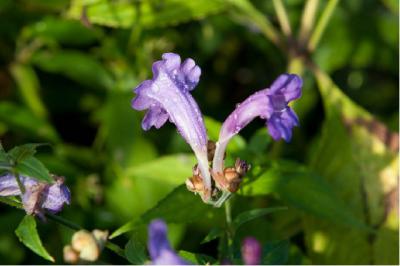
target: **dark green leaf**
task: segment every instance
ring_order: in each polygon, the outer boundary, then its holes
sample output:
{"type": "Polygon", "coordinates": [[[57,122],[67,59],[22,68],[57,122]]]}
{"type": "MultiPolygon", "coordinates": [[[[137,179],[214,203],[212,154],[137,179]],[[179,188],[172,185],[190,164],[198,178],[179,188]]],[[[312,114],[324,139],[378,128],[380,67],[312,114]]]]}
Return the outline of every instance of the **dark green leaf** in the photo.
{"type": "Polygon", "coordinates": [[[16,164],[24,160],[29,157],[33,156],[36,152],[36,149],[41,146],[48,145],[45,143],[30,143],[18,146],[17,146],[8,151],[8,154],[16,164]]]}
{"type": "Polygon", "coordinates": [[[272,242],[268,243],[263,246],[263,254],[265,254],[262,259],[262,264],[271,265],[283,265],[287,263],[289,256],[289,251],[290,243],[287,239],[282,241],[272,242]]]}
{"type": "Polygon", "coordinates": [[[48,182],[50,183],[54,181],[51,177],[50,178],[49,172],[45,166],[37,159],[31,156],[31,157],[26,158],[21,162],[17,165],[16,169],[19,174],[28,176],[39,180],[48,182]]]}
{"type": "Polygon", "coordinates": [[[235,231],[237,231],[240,227],[242,225],[247,222],[260,217],[271,213],[276,211],[287,210],[287,207],[270,207],[272,208],[267,208],[255,209],[244,212],[238,215],[233,221],[233,226],[235,231]]]}
{"type": "Polygon", "coordinates": [[[148,260],[146,253],[145,244],[141,243],[139,239],[135,239],[132,237],[128,242],[125,247],[125,255],[129,262],[135,265],[145,265],[148,260]]]}
{"type": "Polygon", "coordinates": [[[52,262],[55,262],[54,258],[49,254],[43,246],[38,233],[36,226],[36,222],[34,217],[32,216],[26,215],[21,222],[15,232],[21,242],[27,247],[40,256],[52,262]]]}

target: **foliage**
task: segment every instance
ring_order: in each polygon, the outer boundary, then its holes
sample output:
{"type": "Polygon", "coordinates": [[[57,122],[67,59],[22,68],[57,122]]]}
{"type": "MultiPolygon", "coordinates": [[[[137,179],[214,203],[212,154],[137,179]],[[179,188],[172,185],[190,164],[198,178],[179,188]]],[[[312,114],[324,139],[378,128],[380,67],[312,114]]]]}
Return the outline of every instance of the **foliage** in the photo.
{"type": "Polygon", "coordinates": [[[241,265],[240,247],[245,236],[255,236],[263,245],[262,264],[398,264],[399,249],[398,226],[398,64],[392,59],[398,57],[398,1],[277,0],[271,1],[241,0],[164,0],[129,1],[123,0],[23,0],[19,1],[3,0],[0,4],[0,172],[27,175],[43,182],[53,182],[51,174],[64,175],[72,196],[72,204],[57,215],[46,213],[46,222],[24,214],[18,197],[0,197],[0,264],[42,264],[50,262],[61,264],[63,247],[69,243],[74,229],[108,229],[112,235],[100,257],[101,262],[116,264],[144,264],[150,260],[146,251],[147,225],[153,218],[163,218],[169,225],[169,237],[182,258],[197,264],[218,264],[227,260],[241,265]],[[299,117],[301,127],[295,129],[292,143],[274,142],[267,134],[263,123],[255,121],[228,145],[226,161],[231,166],[238,156],[253,165],[238,192],[229,199],[227,206],[218,209],[207,205],[185,188],[185,179],[191,176],[195,160],[188,146],[169,124],[158,130],[142,131],[140,124],[143,114],[131,110],[132,88],[151,75],[151,63],[159,59],[161,54],[171,51],[193,58],[202,69],[201,82],[193,93],[205,117],[205,123],[210,139],[217,140],[222,121],[236,104],[255,91],[263,88],[283,72],[296,73],[304,79],[303,97],[292,105],[299,117]]]}

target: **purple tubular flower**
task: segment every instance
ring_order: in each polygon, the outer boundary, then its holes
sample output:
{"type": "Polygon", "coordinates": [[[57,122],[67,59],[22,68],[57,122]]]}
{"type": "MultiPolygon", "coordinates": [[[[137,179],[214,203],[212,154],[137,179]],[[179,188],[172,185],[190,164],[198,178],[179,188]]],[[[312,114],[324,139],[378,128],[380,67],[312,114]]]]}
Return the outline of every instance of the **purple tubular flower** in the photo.
{"type": "Polygon", "coordinates": [[[175,251],[171,248],[170,244],[167,238],[167,227],[163,220],[154,220],[149,224],[148,239],[149,237],[148,244],[148,248],[152,262],[152,264],[157,265],[189,265],[189,263],[178,256],[175,251]]]}
{"type": "Polygon", "coordinates": [[[298,98],[301,96],[302,80],[299,76],[292,74],[282,74],[277,78],[269,88],[257,92],[250,96],[243,102],[237,105],[236,109],[232,112],[224,122],[222,126],[217,144],[213,162],[213,173],[221,173],[223,169],[223,156],[227,145],[230,139],[253,120],[258,117],[266,120],[268,131],[274,140],[283,139],[288,142],[292,136],[292,128],[299,125],[298,118],[294,111],[288,106],[289,102],[298,98]]]}
{"type": "Polygon", "coordinates": [[[255,238],[251,237],[246,237],[248,238],[245,238],[242,244],[241,253],[242,251],[242,257],[244,264],[249,265],[259,265],[261,261],[262,249],[262,248],[260,244],[255,238]]]}
{"type": "MultiPolygon", "coordinates": [[[[153,126],[159,129],[168,120],[176,125],[178,131],[190,146],[198,159],[198,163],[207,192],[209,194],[211,189],[211,180],[207,157],[207,136],[202,115],[197,104],[190,93],[198,83],[201,74],[201,70],[192,59],[188,58],[182,63],[179,55],[172,53],[164,53],[161,61],[155,62],[152,67],[154,77],[150,80],[145,81],[135,88],[136,97],[132,101],[132,107],[137,110],[148,110],[142,122],[142,128],[147,131],[153,126]]],[[[207,201],[210,195],[203,195],[203,199],[207,201]]]]}
{"type": "Polygon", "coordinates": [[[0,177],[0,196],[22,196],[22,200],[23,206],[27,214],[42,214],[42,210],[45,209],[52,213],[56,213],[62,210],[63,204],[70,204],[70,190],[63,184],[65,180],[61,177],[55,177],[56,183],[51,184],[40,182],[32,178],[25,176],[19,176],[21,182],[25,189],[25,193],[22,195],[15,177],[11,174],[7,174],[0,177]]]}

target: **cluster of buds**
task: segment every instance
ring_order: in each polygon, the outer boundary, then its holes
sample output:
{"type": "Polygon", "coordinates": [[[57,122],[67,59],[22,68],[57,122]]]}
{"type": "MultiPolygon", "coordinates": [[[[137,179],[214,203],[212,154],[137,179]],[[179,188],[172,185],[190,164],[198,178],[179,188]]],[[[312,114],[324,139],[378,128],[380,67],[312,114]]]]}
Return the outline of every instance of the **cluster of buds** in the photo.
{"type": "Polygon", "coordinates": [[[108,237],[108,231],[103,231],[96,229],[91,232],[84,230],[79,231],[74,234],[71,241],[71,245],[66,245],[63,250],[63,255],[65,263],[73,264],[77,264],[83,262],[92,262],[96,261],[99,257],[108,237]]]}
{"type": "MultiPolygon", "coordinates": [[[[224,191],[228,191],[232,194],[238,190],[243,178],[250,169],[250,165],[243,160],[237,157],[234,167],[226,167],[222,173],[215,173],[210,169],[212,173],[211,175],[214,181],[212,185],[212,196],[216,196],[220,190],[224,191]]],[[[206,188],[203,181],[203,178],[197,164],[193,167],[192,176],[186,180],[186,185],[189,191],[196,193],[204,193],[206,188]]],[[[215,142],[208,141],[208,160],[212,162],[216,147],[215,142]]]]}

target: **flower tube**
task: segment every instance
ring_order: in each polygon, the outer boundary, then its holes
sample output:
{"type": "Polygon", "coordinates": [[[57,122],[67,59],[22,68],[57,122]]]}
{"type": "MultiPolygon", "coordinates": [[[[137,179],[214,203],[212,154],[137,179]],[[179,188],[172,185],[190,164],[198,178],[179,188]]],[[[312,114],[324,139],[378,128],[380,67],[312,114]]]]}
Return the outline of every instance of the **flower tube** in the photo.
{"type": "Polygon", "coordinates": [[[269,88],[257,92],[250,96],[243,102],[237,105],[236,109],[231,113],[222,125],[213,160],[213,174],[216,175],[222,173],[224,168],[224,153],[229,140],[254,119],[258,117],[265,119],[269,134],[275,140],[284,139],[287,143],[292,138],[292,128],[299,124],[297,116],[294,112],[288,105],[289,102],[298,98],[301,96],[302,79],[298,76],[293,74],[282,74],[277,78],[269,88]]]}
{"type": "Polygon", "coordinates": [[[211,190],[211,177],[209,171],[209,165],[207,157],[207,136],[202,115],[197,104],[190,93],[198,83],[201,74],[201,70],[192,59],[188,58],[182,63],[179,55],[172,53],[164,53],[161,60],[154,63],[152,68],[153,74],[153,79],[144,81],[134,89],[136,95],[132,102],[132,107],[137,110],[148,110],[142,122],[142,128],[147,131],[153,126],[157,129],[164,125],[167,120],[175,124],[179,132],[193,150],[198,161],[198,165],[204,185],[205,191],[201,196],[204,201],[209,201],[211,190]]]}
{"type": "Polygon", "coordinates": [[[176,253],[171,247],[167,237],[167,227],[164,221],[158,219],[152,221],[149,226],[148,235],[148,248],[152,262],[152,264],[157,265],[188,265],[189,263],[179,257],[176,253]]]}

